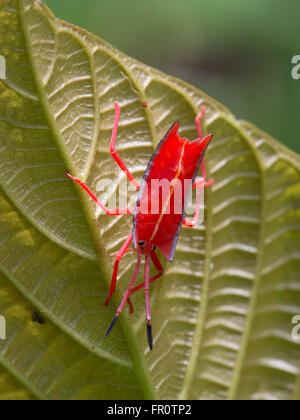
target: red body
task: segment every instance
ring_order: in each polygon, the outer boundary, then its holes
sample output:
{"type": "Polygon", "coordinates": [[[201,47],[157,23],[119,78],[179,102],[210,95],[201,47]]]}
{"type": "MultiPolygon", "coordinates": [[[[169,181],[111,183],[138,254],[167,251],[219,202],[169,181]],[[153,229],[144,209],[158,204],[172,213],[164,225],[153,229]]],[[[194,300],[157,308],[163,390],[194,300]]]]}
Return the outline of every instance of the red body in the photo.
{"type": "Polygon", "coordinates": [[[179,137],[178,131],[179,127],[178,123],[174,123],[164,138],[159,144],[155,152],[150,160],[141,185],[133,218],[134,222],[133,229],[133,243],[136,250],[142,242],[144,254],[153,249],[153,246],[157,247],[161,252],[169,261],[173,260],[177,243],[185,213],[185,208],[203,156],[212,136],[208,136],[203,139],[197,139],[191,142],[184,138],[179,137]],[[166,181],[173,182],[173,186],[168,190],[168,194],[164,193],[162,185],[166,181]],[[157,188],[158,182],[161,182],[161,188],[157,188]]]}
{"type": "Polygon", "coordinates": [[[115,148],[120,111],[119,103],[115,103],[115,119],[110,146],[111,154],[128,179],[139,191],[136,208],[110,209],[106,208],[83,181],[67,173],[69,178],[78,183],[107,215],[114,216],[133,214],[133,231],[128,237],[116,256],[109,294],[105,306],[108,304],[116,288],[119,263],[128,250],[132,240],[137,254],[137,262],[134,272],[122,301],[105,335],[107,337],[117,320],[124,306],[127,302],[132,313],[133,308],[130,296],[144,287],[147,324],[147,336],[150,349],[153,347],[149,290],[149,285],[162,276],[164,270],[155,251],[156,246],[168,260],[172,262],[182,224],[191,228],[195,226],[198,220],[201,201],[201,190],[215,181],[211,180],[206,183],[206,173],[203,157],[212,135],[202,138],[202,131],[200,121],[205,112],[205,106],[195,120],[199,138],[191,142],[184,138],[180,138],[178,132],[179,124],[175,123],[158,146],[149,163],[142,181],[141,186],[128,169],[115,148]],[[197,188],[197,197],[195,214],[192,220],[185,219],[185,208],[192,188],[197,188]],[[145,257],[145,270],[144,283],[134,287],[140,267],[142,255],[145,257]],[[152,261],[158,272],[150,278],[150,261],[152,261]],[[202,178],[196,181],[195,177],[201,164],[202,178]]]}

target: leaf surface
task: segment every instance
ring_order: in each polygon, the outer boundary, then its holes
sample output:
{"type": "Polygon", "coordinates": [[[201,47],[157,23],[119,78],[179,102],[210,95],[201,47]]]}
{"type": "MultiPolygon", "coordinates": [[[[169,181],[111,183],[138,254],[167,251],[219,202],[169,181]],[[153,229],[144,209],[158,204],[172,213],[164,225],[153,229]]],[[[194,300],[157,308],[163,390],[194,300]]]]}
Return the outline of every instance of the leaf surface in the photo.
{"type": "Polygon", "coordinates": [[[129,58],[95,36],[55,18],[43,4],[36,0],[3,0],[0,4],[0,52],[7,61],[7,80],[0,80],[0,186],[0,314],[7,319],[7,340],[0,342],[0,399],[139,399],[143,398],[242,399],[299,399],[300,342],[292,337],[292,318],[300,312],[300,158],[248,123],[238,120],[223,106],[198,89],[129,58]],[[122,185],[124,177],[109,154],[109,143],[113,122],[115,100],[121,105],[121,117],[116,147],[136,178],[141,179],[148,161],[160,139],[173,122],[179,120],[182,137],[196,138],[194,119],[203,104],[207,107],[203,130],[215,134],[207,155],[208,174],[216,180],[214,186],[206,191],[206,222],[199,228],[182,230],[174,263],[167,264],[164,279],[151,287],[151,300],[155,349],[150,353],[146,342],[143,293],[134,296],[135,315],[122,315],[107,341],[103,337],[133,270],[135,255],[129,253],[121,264],[118,291],[110,308],[102,306],[108,290],[113,263],[112,253],[119,249],[131,229],[132,218],[100,215],[93,202],[64,176],[67,170],[80,177],[101,197],[98,181],[111,180],[112,193],[122,185]],[[36,311],[46,322],[36,323],[36,311]]]}

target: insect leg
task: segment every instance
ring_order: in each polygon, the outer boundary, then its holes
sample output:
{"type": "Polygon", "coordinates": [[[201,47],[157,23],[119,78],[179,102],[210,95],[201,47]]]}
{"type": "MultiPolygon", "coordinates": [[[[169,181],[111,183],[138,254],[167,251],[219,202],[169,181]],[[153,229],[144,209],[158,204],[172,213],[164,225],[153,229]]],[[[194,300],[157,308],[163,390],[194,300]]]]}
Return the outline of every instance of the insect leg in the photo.
{"type": "Polygon", "coordinates": [[[195,183],[194,181],[193,189],[200,187],[207,187],[213,184],[214,183],[214,179],[212,179],[209,181],[203,183],[203,179],[205,178],[200,177],[202,178],[196,178],[195,183]]]}
{"type": "Polygon", "coordinates": [[[145,294],[145,303],[146,309],[147,329],[147,333],[148,343],[151,350],[152,350],[153,346],[152,332],[151,319],[150,303],[149,294],[149,290],[150,278],[149,274],[150,268],[150,256],[148,255],[146,256],[145,273],[145,288],[144,286],[145,294]]]}
{"type": "MultiPolygon", "coordinates": [[[[201,125],[201,121],[206,111],[206,107],[204,106],[203,106],[199,114],[196,116],[195,123],[198,134],[198,138],[202,138],[203,136],[202,128],[201,125]]],[[[201,164],[201,172],[202,176],[206,181],[206,176],[205,161],[203,157],[201,164]]]]}
{"type": "MultiPolygon", "coordinates": [[[[155,266],[158,271],[158,273],[152,277],[150,279],[149,283],[151,283],[158,279],[163,275],[164,269],[160,261],[155,252],[156,251],[152,251],[150,254],[152,260],[155,266]]],[[[146,283],[143,283],[139,285],[132,289],[130,295],[134,294],[134,293],[143,288],[144,288],[145,284],[146,283]]]]}
{"type": "Polygon", "coordinates": [[[137,277],[140,266],[141,260],[141,256],[139,253],[137,257],[137,262],[134,273],[128,287],[126,292],[118,309],[105,335],[105,339],[109,334],[110,332],[117,320],[123,308],[126,303],[126,301],[128,301],[131,290],[137,277]]]}
{"type": "Polygon", "coordinates": [[[134,209],[135,208],[130,208],[118,209],[120,208],[112,209],[107,209],[98,199],[93,192],[89,189],[85,183],[78,178],[74,177],[68,173],[66,175],[75,182],[79,184],[88,194],[97,204],[106,214],[111,216],[124,215],[128,215],[133,213],[134,209]]]}
{"type": "MultiPolygon", "coordinates": [[[[195,123],[198,135],[198,138],[202,138],[203,137],[203,133],[201,125],[201,120],[202,120],[204,116],[206,111],[206,107],[204,106],[203,106],[199,114],[196,116],[195,123]]],[[[201,172],[202,176],[206,182],[207,177],[205,165],[205,158],[203,158],[201,162],[201,172]]],[[[206,185],[203,186],[208,186],[214,183],[214,180],[210,180],[206,185]]],[[[196,188],[196,185],[194,184],[193,188],[196,188]]]]}
{"type": "Polygon", "coordinates": [[[206,107],[204,106],[203,106],[199,114],[196,116],[195,123],[198,134],[198,138],[202,138],[203,136],[202,128],[201,125],[201,121],[203,118],[206,111],[206,107]]]}
{"type": "Polygon", "coordinates": [[[139,184],[131,173],[127,168],[124,162],[120,156],[115,149],[115,145],[117,134],[118,126],[120,115],[120,107],[118,103],[116,101],[115,106],[115,119],[112,134],[110,145],[110,151],[112,156],[118,165],[121,169],[126,175],[129,181],[138,189],[140,188],[139,184]]]}
{"type": "Polygon", "coordinates": [[[200,178],[201,182],[197,188],[196,195],[196,207],[194,216],[193,220],[185,219],[183,221],[183,225],[189,227],[193,228],[198,222],[200,211],[201,203],[201,199],[202,191],[204,187],[205,183],[203,178],[200,178]]]}
{"type": "Polygon", "coordinates": [[[123,245],[117,254],[115,261],[114,267],[111,284],[109,294],[107,299],[105,303],[105,306],[107,306],[110,300],[112,295],[114,292],[116,287],[118,270],[119,264],[121,260],[125,254],[130,245],[132,241],[133,237],[132,232],[128,237],[123,245]]]}
{"type": "Polygon", "coordinates": [[[130,298],[128,296],[127,302],[129,306],[129,311],[131,315],[134,311],[133,305],[130,298]]]}

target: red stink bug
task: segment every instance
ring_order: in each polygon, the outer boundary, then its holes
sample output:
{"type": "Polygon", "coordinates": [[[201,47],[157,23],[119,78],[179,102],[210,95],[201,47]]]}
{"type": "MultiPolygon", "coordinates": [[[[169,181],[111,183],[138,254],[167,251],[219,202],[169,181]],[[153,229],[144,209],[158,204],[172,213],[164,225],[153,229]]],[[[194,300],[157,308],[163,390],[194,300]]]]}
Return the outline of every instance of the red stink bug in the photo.
{"type": "Polygon", "coordinates": [[[194,227],[197,223],[199,217],[202,188],[211,185],[214,181],[206,182],[206,175],[204,161],[204,154],[212,136],[211,134],[203,138],[200,121],[205,111],[204,107],[196,119],[196,126],[198,133],[198,138],[192,141],[179,137],[179,122],[174,123],[157,147],[149,162],[140,186],[115,149],[115,145],[120,114],[120,106],[115,102],[115,120],[110,145],[110,152],[116,162],[132,184],[139,190],[138,197],[135,208],[113,209],[107,209],[81,180],[68,174],[69,178],[76,182],[84,189],[106,214],[112,216],[133,214],[133,229],[118,253],[116,257],[109,294],[105,305],[108,305],[110,299],[116,288],[118,268],[120,261],[126,253],[132,241],[137,255],[137,263],[130,283],[119,307],[105,335],[107,337],[117,320],[127,301],[131,312],[134,312],[130,296],[142,288],[145,290],[145,296],[148,342],[151,350],[153,346],[149,294],[149,285],[163,275],[163,268],[156,254],[155,250],[157,247],[167,260],[173,261],[179,234],[182,226],[194,227]],[[185,208],[191,188],[197,188],[196,208],[193,221],[185,218],[185,208]],[[181,185],[187,180],[191,181],[188,188],[180,192],[181,210],[175,211],[176,182],[181,181],[181,185]],[[170,189],[166,197],[162,198],[160,190],[153,187],[153,181],[165,179],[170,182],[170,189]],[[145,256],[145,266],[144,283],[134,287],[139,270],[142,256],[145,256]],[[150,278],[150,260],[157,270],[157,274],[150,278]],[[152,209],[153,202],[159,210],[154,212],[149,210],[149,203],[152,209]],[[202,178],[195,178],[201,165],[202,178]]]}

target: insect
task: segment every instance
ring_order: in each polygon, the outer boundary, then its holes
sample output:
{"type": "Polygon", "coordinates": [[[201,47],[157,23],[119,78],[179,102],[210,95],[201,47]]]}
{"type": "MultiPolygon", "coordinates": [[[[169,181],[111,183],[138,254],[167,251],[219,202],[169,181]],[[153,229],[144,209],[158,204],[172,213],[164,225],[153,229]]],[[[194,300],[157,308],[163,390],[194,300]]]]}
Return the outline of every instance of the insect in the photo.
{"type": "Polygon", "coordinates": [[[45,324],[45,320],[44,319],[38,312],[34,311],[32,313],[32,320],[33,322],[37,322],[39,324],[45,324]]]}
{"type": "Polygon", "coordinates": [[[164,269],[156,253],[156,247],[168,261],[173,261],[179,234],[182,226],[194,227],[197,223],[200,211],[201,195],[203,188],[212,184],[213,180],[207,181],[204,160],[204,154],[212,137],[212,133],[202,138],[201,121],[205,111],[205,106],[195,120],[198,133],[198,138],[192,142],[179,136],[179,122],[174,123],[165,136],[160,142],[150,160],[140,185],[128,169],[115,148],[120,112],[120,105],[115,102],[115,117],[110,146],[111,155],[130,181],[139,191],[135,208],[113,209],[106,208],[89,188],[79,179],[69,174],[66,175],[80,185],[106,214],[110,216],[125,215],[133,215],[133,229],[116,256],[110,289],[105,306],[108,304],[116,288],[119,263],[129,249],[132,242],[137,255],[137,261],[135,269],[126,292],[116,313],[106,333],[105,339],[115,324],[126,303],[129,304],[130,312],[133,312],[133,305],[129,297],[144,287],[147,325],[147,336],[150,350],[153,346],[149,292],[149,285],[162,276],[164,269]],[[196,188],[196,207],[193,220],[185,219],[185,208],[192,188],[196,188]],[[160,181],[164,179],[170,181],[170,188],[167,195],[163,197],[161,189],[153,186],[153,181],[160,181]],[[142,257],[145,258],[144,282],[134,287],[140,267],[142,257]],[[190,180],[188,188],[181,189],[179,195],[176,186],[190,180]],[[150,278],[150,264],[151,260],[158,272],[150,278]],[[200,165],[202,174],[202,178],[196,178],[200,165]],[[158,211],[152,212],[153,203],[158,211]],[[179,202],[179,210],[174,208],[179,202]]]}

